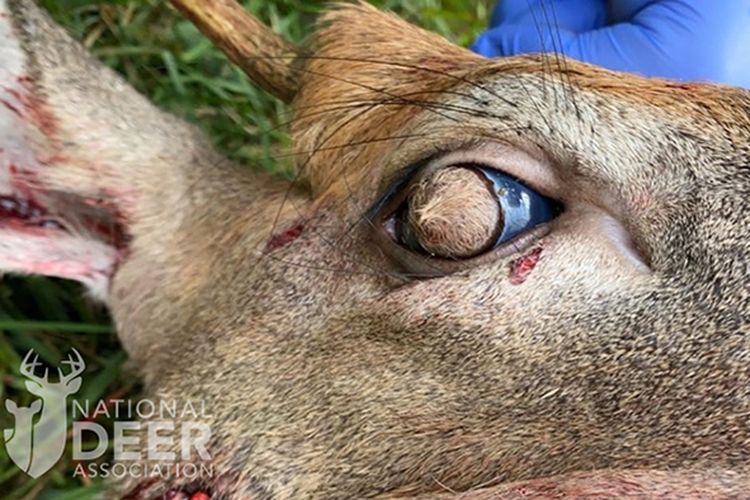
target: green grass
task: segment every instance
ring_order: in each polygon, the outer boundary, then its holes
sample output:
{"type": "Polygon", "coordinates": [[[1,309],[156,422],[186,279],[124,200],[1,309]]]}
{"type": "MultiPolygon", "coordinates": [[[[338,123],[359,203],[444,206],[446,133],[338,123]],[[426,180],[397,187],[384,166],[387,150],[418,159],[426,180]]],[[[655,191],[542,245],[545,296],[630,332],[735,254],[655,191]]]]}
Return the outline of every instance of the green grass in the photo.
{"type": "MultiPolygon", "coordinates": [[[[208,133],[218,148],[236,160],[278,173],[289,173],[291,165],[276,160],[289,142],[282,125],[288,118],[285,107],[255,87],[189,23],[180,18],[165,2],[154,0],[39,0],[74,37],[81,41],[99,58],[122,73],[130,83],[161,107],[198,124],[208,133]]],[[[126,357],[118,342],[105,309],[86,297],[79,285],[59,279],[0,277],[0,374],[3,392],[0,399],[10,396],[22,405],[28,405],[33,398],[26,392],[18,368],[23,355],[32,348],[46,361],[54,365],[74,346],[87,360],[87,369],[82,389],[73,397],[94,402],[111,395],[137,397],[138,385],[126,371],[126,357]]],[[[465,46],[486,23],[489,0],[378,0],[371,3],[395,11],[414,22],[439,33],[465,46]]],[[[73,465],[68,452],[53,470],[37,479],[30,479],[9,461],[4,446],[0,446],[0,490],[3,498],[90,499],[102,489],[96,481],[90,484],[72,477],[73,465]]],[[[291,40],[300,41],[309,35],[309,26],[325,3],[297,0],[245,0],[245,6],[291,40]]],[[[0,408],[0,428],[10,428],[14,422],[4,408],[0,408]]]]}

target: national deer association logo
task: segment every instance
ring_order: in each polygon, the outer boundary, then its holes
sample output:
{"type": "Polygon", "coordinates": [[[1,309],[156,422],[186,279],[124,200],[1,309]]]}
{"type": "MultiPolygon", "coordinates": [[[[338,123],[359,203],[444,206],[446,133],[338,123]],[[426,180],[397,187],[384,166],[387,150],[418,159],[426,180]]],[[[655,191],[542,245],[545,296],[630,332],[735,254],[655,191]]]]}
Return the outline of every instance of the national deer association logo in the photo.
{"type": "Polygon", "coordinates": [[[49,381],[49,371],[46,367],[43,378],[37,375],[34,370],[41,365],[37,355],[32,349],[27,353],[20,367],[20,373],[26,377],[25,386],[30,393],[41,398],[35,400],[27,407],[18,406],[13,400],[6,399],[5,408],[15,417],[15,426],[11,429],[5,429],[3,435],[7,452],[12,461],[27,474],[34,478],[41,476],[56,464],[61,457],[65,448],[68,422],[67,407],[67,398],[81,388],[81,376],[86,366],[79,352],[73,349],[71,354],[61,364],[70,366],[67,372],[58,367],[58,382],[49,381]]]}
{"type": "Polygon", "coordinates": [[[213,465],[207,447],[211,437],[211,430],[206,421],[211,419],[203,402],[141,399],[134,403],[130,400],[112,399],[93,401],[73,399],[72,404],[68,406],[68,398],[79,391],[82,383],[81,376],[87,366],[78,350],[73,350],[58,368],[56,381],[50,381],[49,368],[45,368],[41,377],[39,355],[31,349],[23,359],[18,372],[25,377],[25,388],[37,398],[27,406],[20,406],[11,399],[5,399],[5,407],[15,420],[13,428],[4,429],[3,436],[7,453],[16,466],[33,478],[37,478],[51,469],[62,458],[69,436],[71,439],[72,457],[76,465],[73,476],[99,477],[188,478],[192,480],[205,479],[213,476],[213,465]],[[102,424],[95,422],[101,416],[112,423],[112,436],[102,424]],[[114,463],[110,463],[105,456],[111,444],[114,463]],[[90,436],[85,446],[83,435],[90,436]]]}

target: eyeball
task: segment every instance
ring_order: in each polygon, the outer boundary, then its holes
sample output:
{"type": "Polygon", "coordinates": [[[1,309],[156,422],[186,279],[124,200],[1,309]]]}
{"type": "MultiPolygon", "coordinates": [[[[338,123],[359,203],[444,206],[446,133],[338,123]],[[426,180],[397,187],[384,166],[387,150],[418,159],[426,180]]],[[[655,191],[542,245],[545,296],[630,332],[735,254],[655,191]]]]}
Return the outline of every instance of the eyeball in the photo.
{"type": "Polygon", "coordinates": [[[411,248],[435,256],[451,259],[465,259],[481,253],[493,246],[503,226],[503,216],[501,208],[487,180],[482,173],[473,168],[461,167],[449,167],[437,170],[422,178],[411,187],[411,192],[399,216],[401,221],[397,226],[401,231],[400,235],[405,244],[411,248]]]}
{"type": "Polygon", "coordinates": [[[413,252],[435,258],[455,260],[465,260],[480,255],[511,241],[515,238],[555,218],[562,211],[559,203],[538,193],[518,180],[500,171],[480,165],[467,164],[450,166],[417,173],[405,188],[406,192],[401,203],[387,223],[392,238],[400,245],[413,252]]]}

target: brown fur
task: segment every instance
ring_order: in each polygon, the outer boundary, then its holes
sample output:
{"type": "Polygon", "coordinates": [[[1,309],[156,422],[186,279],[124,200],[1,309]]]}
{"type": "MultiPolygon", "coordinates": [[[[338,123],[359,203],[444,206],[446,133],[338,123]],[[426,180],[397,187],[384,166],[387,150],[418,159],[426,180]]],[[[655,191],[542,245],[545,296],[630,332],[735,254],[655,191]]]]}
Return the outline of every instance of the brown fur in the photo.
{"type": "Polygon", "coordinates": [[[436,171],[425,177],[414,187],[409,199],[408,220],[413,228],[415,238],[422,248],[429,253],[444,258],[467,258],[476,255],[493,243],[497,236],[497,229],[502,223],[502,214],[494,194],[489,190],[487,182],[471,169],[447,167],[436,171]]]}
{"type": "MultiPolygon", "coordinates": [[[[536,498],[596,492],[601,495],[743,496],[748,489],[750,387],[749,296],[747,287],[750,226],[750,93],[738,89],[647,80],[569,61],[558,66],[538,56],[488,61],[366,5],[340,7],[324,18],[295,103],[294,139],[300,172],[310,189],[303,190],[227,164],[189,127],[153,109],[118,78],[89,59],[26,0],[14,0],[11,9],[35,84],[34,95],[57,123],[54,133],[39,133],[27,147],[55,150],[66,161],[41,171],[33,190],[52,199],[75,199],[63,216],[71,219],[90,196],[113,192],[101,213],[121,218],[131,242],[111,275],[106,296],[123,343],[142,373],[151,397],[204,401],[212,411],[214,465],[222,476],[209,486],[218,498],[345,498],[472,493],[469,497],[536,498]],[[513,248],[489,253],[436,280],[408,279],[374,241],[370,210],[407,166],[443,153],[492,161],[565,205],[565,212],[532,242],[541,252],[537,266],[521,285],[508,282],[509,267],[522,255],[513,248]]],[[[125,481],[112,487],[144,499],[184,485],[125,481]]],[[[77,245],[97,239],[83,233],[77,245]]]]}

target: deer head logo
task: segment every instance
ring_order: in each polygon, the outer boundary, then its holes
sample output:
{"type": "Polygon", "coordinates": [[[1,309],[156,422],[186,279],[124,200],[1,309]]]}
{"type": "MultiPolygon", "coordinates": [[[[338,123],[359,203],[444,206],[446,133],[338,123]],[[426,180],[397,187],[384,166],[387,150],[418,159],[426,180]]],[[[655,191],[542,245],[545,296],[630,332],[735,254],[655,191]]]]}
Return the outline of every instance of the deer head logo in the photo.
{"type": "Polygon", "coordinates": [[[33,350],[29,351],[21,364],[20,371],[27,379],[25,384],[28,391],[39,398],[28,407],[19,407],[14,401],[6,400],[5,407],[15,418],[14,429],[4,429],[4,438],[8,454],[15,464],[32,477],[36,478],[46,472],[60,459],[65,447],[67,423],[67,397],[79,390],[81,383],[80,374],[85,370],[85,364],[80,354],[75,349],[62,364],[68,364],[71,370],[66,375],[61,368],[57,368],[59,377],[57,382],[49,382],[47,368],[41,378],[35,374],[35,368],[41,364],[33,350]],[[41,410],[41,414],[34,423],[35,417],[41,410]]]}

